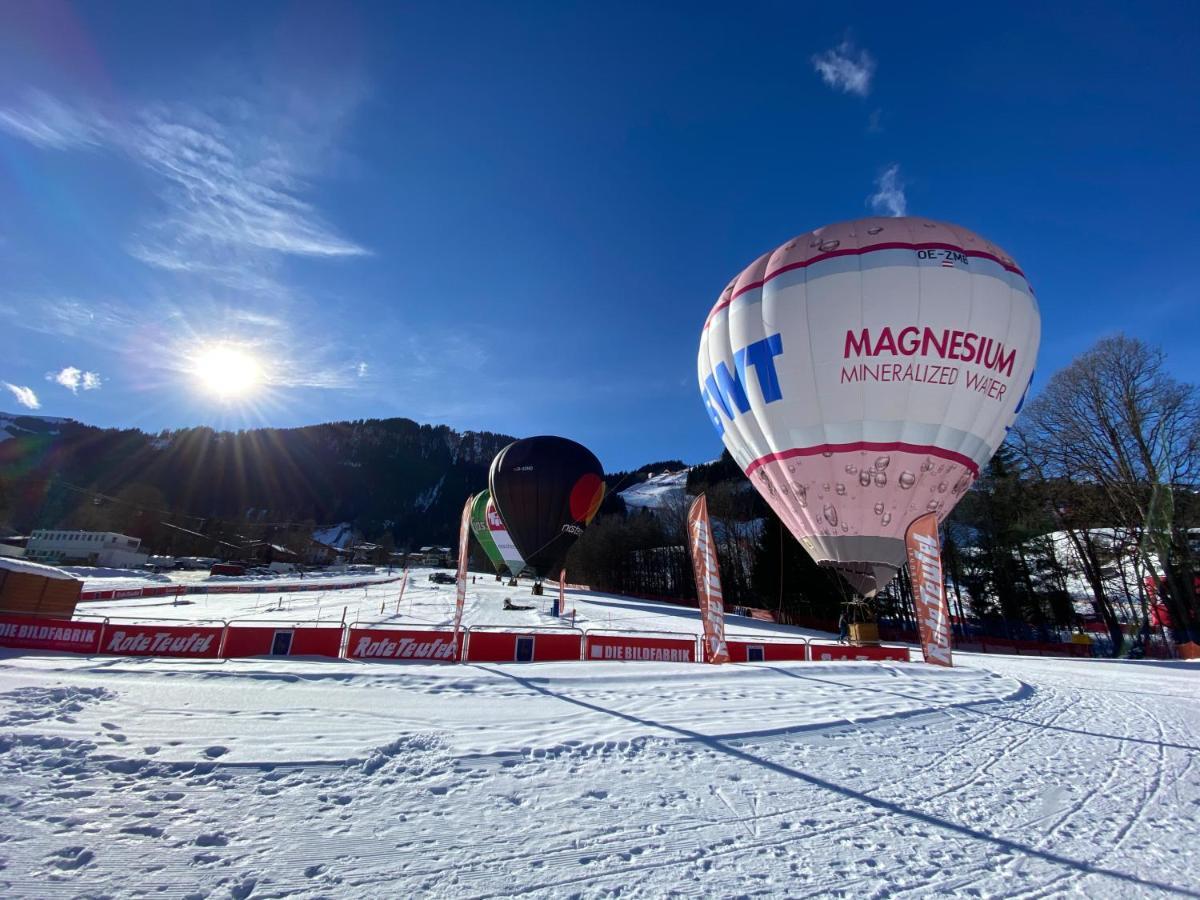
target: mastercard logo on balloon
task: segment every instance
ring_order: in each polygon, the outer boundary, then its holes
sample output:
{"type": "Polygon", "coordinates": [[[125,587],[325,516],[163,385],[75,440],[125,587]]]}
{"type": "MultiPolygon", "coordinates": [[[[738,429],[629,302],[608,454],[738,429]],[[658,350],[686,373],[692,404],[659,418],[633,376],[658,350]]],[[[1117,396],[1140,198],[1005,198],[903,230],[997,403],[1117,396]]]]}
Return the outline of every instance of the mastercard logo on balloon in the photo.
{"type": "Polygon", "coordinates": [[[605,489],[603,479],[592,473],[587,473],[579,478],[571,490],[569,501],[570,514],[575,521],[589,524],[596,514],[604,497],[605,489]]]}

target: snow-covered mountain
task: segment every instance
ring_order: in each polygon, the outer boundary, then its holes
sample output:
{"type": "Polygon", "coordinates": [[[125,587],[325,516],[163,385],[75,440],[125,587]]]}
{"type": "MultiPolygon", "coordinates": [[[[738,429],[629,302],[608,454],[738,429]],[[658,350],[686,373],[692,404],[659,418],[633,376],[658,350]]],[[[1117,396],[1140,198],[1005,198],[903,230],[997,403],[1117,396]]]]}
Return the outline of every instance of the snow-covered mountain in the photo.
{"type": "Polygon", "coordinates": [[[59,433],[58,426],[71,420],[58,417],[35,416],[16,413],[0,412],[0,442],[21,435],[46,434],[55,435],[59,433]]]}
{"type": "Polygon", "coordinates": [[[673,472],[665,472],[651,476],[645,481],[620,491],[619,495],[629,509],[647,509],[657,511],[681,505],[686,499],[686,487],[689,469],[673,472]]]}

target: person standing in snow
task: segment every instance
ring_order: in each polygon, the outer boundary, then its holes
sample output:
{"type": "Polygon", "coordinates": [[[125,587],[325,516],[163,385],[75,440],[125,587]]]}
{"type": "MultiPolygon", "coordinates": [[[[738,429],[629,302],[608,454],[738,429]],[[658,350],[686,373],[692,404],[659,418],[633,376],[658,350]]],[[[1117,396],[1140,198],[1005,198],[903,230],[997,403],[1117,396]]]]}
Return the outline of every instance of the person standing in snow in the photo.
{"type": "Polygon", "coordinates": [[[849,622],[846,610],[843,608],[838,623],[839,632],[838,643],[847,642],[849,635],[849,622]]]}

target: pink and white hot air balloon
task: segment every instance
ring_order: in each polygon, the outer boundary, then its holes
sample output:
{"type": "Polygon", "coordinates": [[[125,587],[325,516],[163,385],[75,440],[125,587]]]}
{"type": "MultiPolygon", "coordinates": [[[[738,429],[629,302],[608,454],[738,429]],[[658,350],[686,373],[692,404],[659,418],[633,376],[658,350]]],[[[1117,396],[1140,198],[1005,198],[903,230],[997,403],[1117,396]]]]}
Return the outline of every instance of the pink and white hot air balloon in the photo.
{"type": "Polygon", "coordinates": [[[798,237],[757,259],[728,285],[709,314],[700,339],[698,377],[705,406],[726,447],[777,514],[817,562],[835,568],[859,592],[870,597],[891,579],[905,559],[904,531],[913,519],[932,510],[944,519],[1004,439],[1031,383],[1041,331],[1038,305],[1022,271],[1008,254],[982,237],[954,225],[909,217],[865,219],[828,226],[798,237]]]}

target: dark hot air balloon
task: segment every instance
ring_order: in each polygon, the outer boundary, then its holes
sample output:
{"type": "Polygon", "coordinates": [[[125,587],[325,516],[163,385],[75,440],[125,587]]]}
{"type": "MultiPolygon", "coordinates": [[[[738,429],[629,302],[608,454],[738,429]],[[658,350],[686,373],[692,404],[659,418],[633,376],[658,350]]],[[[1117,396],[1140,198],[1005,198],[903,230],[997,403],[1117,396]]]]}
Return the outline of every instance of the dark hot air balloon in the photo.
{"type": "Polygon", "coordinates": [[[493,502],[526,566],[538,579],[558,575],[570,547],[595,515],[604,496],[605,488],[601,464],[592,452],[576,442],[558,436],[537,436],[516,441],[501,450],[493,460],[489,474],[489,485],[493,502]]]}

